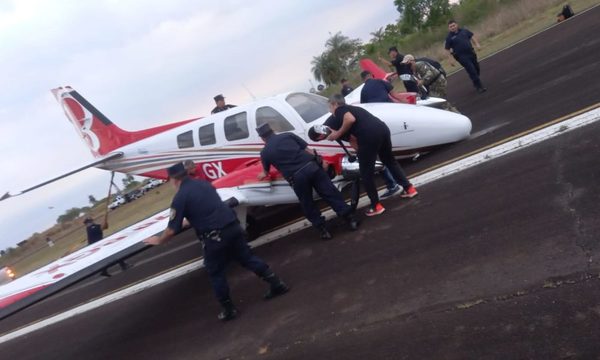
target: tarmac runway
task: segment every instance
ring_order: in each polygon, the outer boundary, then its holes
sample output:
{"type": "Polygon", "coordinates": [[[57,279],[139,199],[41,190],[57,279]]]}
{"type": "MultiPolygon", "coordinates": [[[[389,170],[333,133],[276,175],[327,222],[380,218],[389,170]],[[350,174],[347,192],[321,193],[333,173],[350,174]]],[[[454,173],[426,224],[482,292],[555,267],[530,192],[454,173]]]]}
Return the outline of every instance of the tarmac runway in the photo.
{"type": "MultiPolygon", "coordinates": [[[[384,202],[388,211],[379,217],[363,218],[359,232],[347,233],[339,223],[333,227],[334,240],[322,243],[310,228],[255,249],[293,288],[289,294],[266,303],[260,299],[266,286],[253,275],[233,265],[229,276],[233,299],[241,312],[239,319],[222,324],[215,317],[220,308],[214,299],[205,272],[200,270],[29,334],[0,344],[1,358],[18,359],[502,359],[600,358],[600,313],[600,239],[597,234],[600,227],[598,182],[600,178],[600,124],[595,123],[423,186],[417,198],[406,200],[395,197],[384,202]]],[[[449,77],[449,99],[474,122],[472,139],[436,151],[404,167],[412,175],[599,103],[600,6],[482,61],[482,78],[489,92],[477,95],[464,70],[449,77]]],[[[107,279],[95,277],[0,322],[0,333],[6,333],[201,255],[200,246],[186,245],[193,241],[193,234],[187,232],[168,245],[141,253],[131,260],[136,267],[107,279]],[[158,256],[159,252],[173,250],[168,256],[158,256]]]]}

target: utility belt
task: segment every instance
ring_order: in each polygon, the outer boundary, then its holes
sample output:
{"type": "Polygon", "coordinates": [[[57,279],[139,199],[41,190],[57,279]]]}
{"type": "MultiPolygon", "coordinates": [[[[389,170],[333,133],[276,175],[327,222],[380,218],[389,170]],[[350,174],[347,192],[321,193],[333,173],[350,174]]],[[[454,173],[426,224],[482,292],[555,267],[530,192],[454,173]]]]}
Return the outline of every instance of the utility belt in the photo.
{"type": "Polygon", "coordinates": [[[310,161],[305,164],[291,175],[287,177],[285,177],[286,180],[293,188],[294,184],[294,177],[302,171],[308,167],[312,164],[318,164],[318,163],[315,158],[315,161],[310,161]]]}
{"type": "Polygon", "coordinates": [[[229,229],[238,224],[237,220],[226,225],[222,228],[220,229],[216,229],[203,232],[198,235],[200,240],[204,242],[208,241],[209,240],[219,242],[222,240],[222,234],[224,231],[229,229]]]}

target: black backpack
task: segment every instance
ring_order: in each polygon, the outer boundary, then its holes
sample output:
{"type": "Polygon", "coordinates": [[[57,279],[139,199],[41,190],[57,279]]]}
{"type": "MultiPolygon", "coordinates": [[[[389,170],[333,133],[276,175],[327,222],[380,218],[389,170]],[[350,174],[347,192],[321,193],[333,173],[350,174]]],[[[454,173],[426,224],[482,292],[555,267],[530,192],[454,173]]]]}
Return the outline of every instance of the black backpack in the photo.
{"type": "Polygon", "coordinates": [[[419,61],[423,61],[431,65],[435,68],[445,77],[446,77],[446,72],[442,66],[438,61],[429,58],[423,57],[421,57],[414,60],[419,61]]]}

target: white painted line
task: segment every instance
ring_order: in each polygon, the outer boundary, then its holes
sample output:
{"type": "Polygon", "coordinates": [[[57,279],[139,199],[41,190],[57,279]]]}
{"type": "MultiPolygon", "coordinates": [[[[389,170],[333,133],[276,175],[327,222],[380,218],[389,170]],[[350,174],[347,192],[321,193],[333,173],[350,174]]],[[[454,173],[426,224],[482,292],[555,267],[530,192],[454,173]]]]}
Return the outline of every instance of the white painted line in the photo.
{"type": "MultiPolygon", "coordinates": [[[[411,179],[412,183],[417,186],[426,184],[516,151],[600,120],[600,107],[587,112],[506,143],[421,175],[411,179]]],[[[186,265],[103,297],[30,325],[24,327],[13,332],[0,336],[0,344],[48,326],[97,308],[101,306],[140,292],[203,267],[203,260],[186,265]]],[[[250,243],[253,248],[276,240],[280,238],[310,226],[307,220],[303,220],[263,236],[250,243]]],[[[367,205],[369,200],[366,196],[359,200],[359,208],[367,205]]],[[[328,218],[335,216],[334,210],[327,210],[322,214],[328,218]]]]}

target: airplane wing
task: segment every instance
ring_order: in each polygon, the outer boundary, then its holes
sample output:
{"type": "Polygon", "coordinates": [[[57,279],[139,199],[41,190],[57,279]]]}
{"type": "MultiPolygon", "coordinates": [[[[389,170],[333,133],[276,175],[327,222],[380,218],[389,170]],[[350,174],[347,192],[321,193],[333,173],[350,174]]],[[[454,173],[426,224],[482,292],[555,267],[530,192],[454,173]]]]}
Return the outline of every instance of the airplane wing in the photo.
{"type": "Polygon", "coordinates": [[[76,169],[44,182],[29,188],[21,191],[15,194],[11,194],[7,192],[0,197],[0,201],[2,201],[12,197],[15,197],[44,186],[51,183],[74,174],[80,172],[84,170],[104,163],[116,159],[120,158],[124,155],[121,151],[110,155],[99,160],[95,161],[80,168],[76,169]]]}

